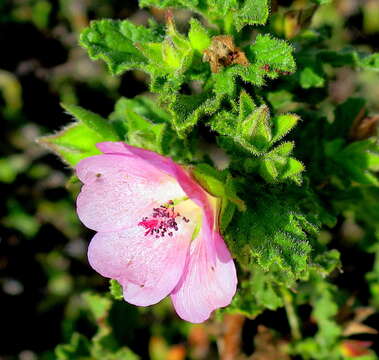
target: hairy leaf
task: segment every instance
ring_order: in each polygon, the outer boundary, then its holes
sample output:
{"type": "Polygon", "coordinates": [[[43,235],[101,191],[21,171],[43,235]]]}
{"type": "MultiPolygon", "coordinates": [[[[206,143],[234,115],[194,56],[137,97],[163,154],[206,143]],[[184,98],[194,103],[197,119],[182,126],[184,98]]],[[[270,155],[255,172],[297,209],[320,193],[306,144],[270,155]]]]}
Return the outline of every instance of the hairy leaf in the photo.
{"type": "Polygon", "coordinates": [[[136,25],[126,20],[122,21],[114,20],[100,20],[91,22],[90,26],[82,32],[80,39],[80,44],[87,49],[91,59],[95,60],[102,59],[107,63],[109,69],[112,74],[119,74],[127,70],[134,69],[143,69],[148,63],[147,59],[138,48],[136,44],[141,44],[159,41],[160,37],[151,30],[142,26],[136,25]]]}
{"type": "Polygon", "coordinates": [[[230,247],[239,261],[243,264],[247,264],[251,262],[258,264],[266,271],[272,270],[272,267],[275,266],[288,277],[288,281],[301,277],[307,269],[307,264],[311,249],[307,235],[307,229],[303,221],[304,216],[299,208],[296,208],[290,199],[287,199],[285,195],[282,196],[262,190],[258,193],[250,191],[251,197],[246,211],[234,217],[232,224],[229,228],[226,238],[230,247]]]}
{"type": "Polygon", "coordinates": [[[269,11],[268,0],[245,0],[238,10],[238,12],[234,15],[234,19],[237,30],[241,30],[245,25],[264,25],[268,19],[269,11]]]}
{"type": "Polygon", "coordinates": [[[173,125],[179,135],[182,136],[196,125],[203,116],[213,114],[217,111],[221,104],[221,97],[210,96],[206,93],[205,94],[193,95],[185,95],[177,94],[172,97],[168,108],[172,115],[172,119],[173,125]]]}

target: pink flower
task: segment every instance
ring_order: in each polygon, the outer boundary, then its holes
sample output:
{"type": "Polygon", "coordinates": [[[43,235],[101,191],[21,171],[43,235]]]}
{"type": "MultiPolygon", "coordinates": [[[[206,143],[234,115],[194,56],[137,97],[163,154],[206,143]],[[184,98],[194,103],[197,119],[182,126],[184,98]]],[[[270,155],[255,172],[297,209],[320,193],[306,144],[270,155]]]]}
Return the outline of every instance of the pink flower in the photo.
{"type": "Polygon", "coordinates": [[[157,303],[169,295],[179,316],[185,320],[196,323],[202,322],[208,319],[213,310],[228,305],[235,293],[237,281],[235,266],[230,254],[218,229],[218,200],[201,188],[185,169],[175,163],[170,159],[150,151],[130,146],[120,142],[104,142],[96,145],[104,154],[83,159],[76,167],[77,176],[84,184],[77,200],[77,212],[82,222],[88,227],[98,232],[89,244],[88,254],[89,262],[94,269],[103,276],[117,280],[122,285],[125,301],[140,306],[147,306],[157,303]]]}

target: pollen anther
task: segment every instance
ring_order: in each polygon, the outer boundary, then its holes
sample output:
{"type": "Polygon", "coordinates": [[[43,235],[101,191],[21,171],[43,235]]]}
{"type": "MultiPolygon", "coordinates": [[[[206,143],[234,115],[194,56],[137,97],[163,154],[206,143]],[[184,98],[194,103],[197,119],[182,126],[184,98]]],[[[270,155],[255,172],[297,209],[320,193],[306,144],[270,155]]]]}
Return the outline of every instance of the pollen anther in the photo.
{"type": "Polygon", "coordinates": [[[166,205],[162,205],[156,208],[153,208],[153,212],[150,217],[143,217],[141,221],[138,224],[146,229],[145,236],[154,234],[155,238],[165,237],[167,233],[169,237],[173,237],[173,231],[178,231],[179,229],[177,221],[178,218],[182,218],[184,222],[188,223],[190,221],[187,217],[182,217],[179,213],[175,211],[174,205],[174,201],[170,200],[166,205]]]}

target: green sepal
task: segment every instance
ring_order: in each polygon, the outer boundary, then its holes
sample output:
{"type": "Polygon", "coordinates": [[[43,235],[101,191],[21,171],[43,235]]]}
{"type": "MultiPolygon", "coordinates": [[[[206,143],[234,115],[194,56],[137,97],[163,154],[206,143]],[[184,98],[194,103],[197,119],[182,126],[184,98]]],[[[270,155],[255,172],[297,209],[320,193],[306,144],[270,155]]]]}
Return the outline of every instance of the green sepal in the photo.
{"type": "Polygon", "coordinates": [[[97,143],[105,141],[100,135],[82,123],[72,123],[56,134],[39,138],[38,142],[57,154],[64,162],[73,167],[81,160],[88,157],[102,153],[95,147],[97,143]]]}
{"type": "Polygon", "coordinates": [[[225,231],[233,217],[235,210],[237,209],[242,212],[246,210],[246,207],[243,201],[238,197],[235,181],[227,170],[220,171],[207,164],[203,163],[204,164],[199,164],[192,168],[191,172],[199,184],[211,195],[218,198],[221,201],[219,219],[221,232],[225,231]]]}
{"type": "Polygon", "coordinates": [[[285,142],[273,147],[280,140],[299,122],[300,117],[295,114],[285,114],[279,115],[271,119],[268,107],[264,105],[257,107],[251,97],[243,90],[240,95],[239,106],[234,106],[234,111],[222,111],[213,117],[210,123],[211,128],[223,136],[224,140],[219,143],[233,155],[238,153],[238,146],[243,152],[239,151],[238,160],[231,161],[237,169],[243,167],[247,173],[257,172],[268,182],[272,183],[290,180],[298,184],[301,184],[301,174],[304,170],[304,166],[301,162],[290,156],[294,147],[294,143],[290,142],[285,142]],[[247,156],[246,153],[250,153],[253,156],[247,156]],[[234,112],[238,109],[238,115],[234,112]],[[241,159],[245,152],[245,158],[241,159]],[[234,144],[230,145],[231,140],[234,144]]]}
{"type": "Polygon", "coordinates": [[[244,165],[246,172],[250,173],[256,171],[269,183],[282,182],[289,179],[300,185],[302,181],[301,174],[305,169],[304,165],[301,162],[290,156],[294,146],[294,142],[284,142],[279,145],[269,152],[262,156],[255,158],[250,158],[245,160],[244,165]]]}
{"type": "Polygon", "coordinates": [[[115,300],[123,300],[123,291],[122,287],[118,281],[114,279],[111,279],[109,289],[110,293],[115,300]]]}
{"type": "Polygon", "coordinates": [[[129,144],[135,146],[143,148],[154,151],[159,153],[163,153],[162,143],[163,143],[164,134],[167,125],[163,123],[161,124],[154,124],[147,119],[137,113],[133,111],[128,109],[126,111],[125,118],[127,122],[128,134],[127,136],[129,144]]]}
{"type": "Polygon", "coordinates": [[[39,138],[38,142],[47,147],[61,157],[62,160],[71,166],[75,166],[79,161],[87,157],[102,153],[96,147],[97,143],[108,141],[116,141],[120,139],[112,124],[100,116],[92,112],[75,105],[62,105],[68,113],[74,116],[78,121],[67,126],[56,134],[39,138]]]}
{"type": "Polygon", "coordinates": [[[266,105],[262,105],[257,108],[245,118],[241,120],[242,115],[238,117],[234,114],[229,112],[223,111],[217,114],[210,123],[212,129],[222,135],[230,137],[245,149],[255,155],[261,155],[265,153],[271,144],[272,139],[269,109],[266,105]]]}
{"type": "Polygon", "coordinates": [[[203,27],[201,23],[197,20],[193,18],[190,21],[190,29],[188,34],[188,38],[193,49],[198,52],[202,55],[205,49],[206,50],[211,44],[211,39],[209,34],[206,28],[203,27]]]}
{"type": "Polygon", "coordinates": [[[200,184],[207,192],[216,197],[222,198],[226,198],[232,202],[238,207],[240,211],[245,211],[246,209],[244,202],[238,197],[236,190],[235,184],[233,179],[227,170],[220,171],[209,165],[204,163],[200,164],[197,164],[192,170],[193,175],[200,184]]]}
{"type": "Polygon", "coordinates": [[[256,108],[256,106],[253,100],[248,94],[247,92],[243,90],[240,95],[239,102],[239,110],[238,108],[239,114],[239,121],[242,121],[250,115],[256,108]]]}
{"type": "Polygon", "coordinates": [[[272,138],[271,143],[274,143],[280,140],[286,135],[296,126],[300,119],[299,115],[293,114],[283,114],[276,116],[272,119],[273,125],[272,134],[272,138]]]}

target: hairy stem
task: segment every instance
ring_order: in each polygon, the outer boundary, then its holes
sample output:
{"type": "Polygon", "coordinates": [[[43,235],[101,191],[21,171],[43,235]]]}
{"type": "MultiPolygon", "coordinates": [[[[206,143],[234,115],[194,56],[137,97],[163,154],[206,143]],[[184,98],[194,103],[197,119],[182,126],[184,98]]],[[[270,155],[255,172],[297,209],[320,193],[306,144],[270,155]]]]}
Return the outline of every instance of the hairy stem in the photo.
{"type": "Polygon", "coordinates": [[[293,305],[293,299],[291,293],[286,289],[282,288],[281,290],[285,306],[285,308],[287,316],[291,331],[291,334],[294,340],[300,340],[301,338],[301,333],[299,324],[299,320],[296,313],[295,309],[293,305]]]}

